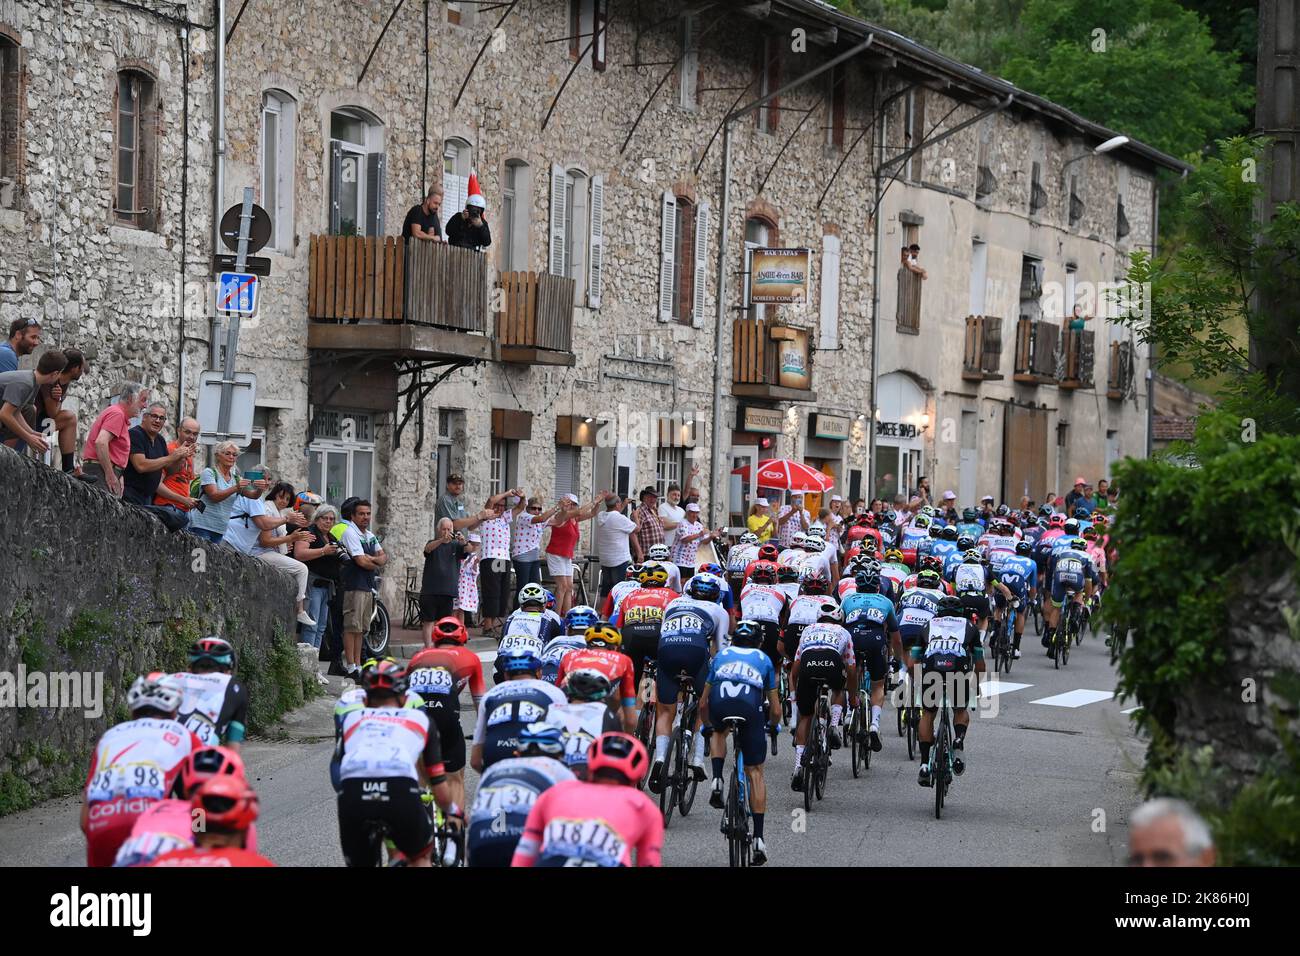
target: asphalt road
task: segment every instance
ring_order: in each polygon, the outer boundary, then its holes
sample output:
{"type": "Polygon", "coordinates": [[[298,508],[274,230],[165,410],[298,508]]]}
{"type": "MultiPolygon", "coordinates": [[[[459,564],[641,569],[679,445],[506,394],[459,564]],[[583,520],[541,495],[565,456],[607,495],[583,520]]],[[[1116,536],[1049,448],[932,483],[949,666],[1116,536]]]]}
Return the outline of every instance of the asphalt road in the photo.
{"type": "MultiPolygon", "coordinates": [[[[766,835],[771,866],[1007,865],[1119,865],[1125,860],[1126,820],[1138,801],[1136,786],[1144,745],[1114,699],[1092,699],[1112,692],[1116,681],[1101,637],[1088,637],[1059,672],[1038,648],[1030,626],[1023,657],[991,698],[998,706],[972,722],[966,752],[968,768],[952,785],[941,821],[933,816],[933,791],[916,783],[917,762],[909,760],[891,707],[883,714],[884,747],[862,779],[852,779],[848,749],[835,752],[824,800],[804,815],[801,796],[788,789],[794,751],[789,735],[781,736],[778,756],[768,760],[769,801],[766,835]]],[[[332,746],[331,699],[320,699],[287,718],[276,739],[254,739],[244,746],[245,761],[261,798],[260,851],[282,866],[341,866],[334,795],[326,772],[332,746]]],[[[84,864],[84,842],[77,825],[79,800],[70,796],[0,820],[0,864],[44,866],[84,864]]],[[[721,813],[709,807],[703,784],[689,817],[674,817],[666,836],[664,863],[669,866],[726,866],[726,847],[718,829],[721,813]]],[[[465,709],[461,721],[471,730],[472,714],[465,709]]],[[[332,690],[337,695],[343,684],[334,678],[332,690]]],[[[475,774],[467,770],[471,794],[475,774]]]]}

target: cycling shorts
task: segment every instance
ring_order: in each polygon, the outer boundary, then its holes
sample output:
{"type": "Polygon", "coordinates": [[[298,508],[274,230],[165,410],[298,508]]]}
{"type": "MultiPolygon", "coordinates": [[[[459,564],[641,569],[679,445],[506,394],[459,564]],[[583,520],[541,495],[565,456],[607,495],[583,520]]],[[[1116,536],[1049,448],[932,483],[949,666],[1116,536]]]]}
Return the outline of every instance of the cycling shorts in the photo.
{"type": "Polygon", "coordinates": [[[85,833],[87,841],[87,866],[92,867],[113,867],[120,846],[129,838],[137,818],[156,801],[151,797],[122,797],[109,801],[97,802],[90,805],[85,833]]]}
{"type": "Polygon", "coordinates": [[[433,826],[431,814],[422,801],[420,787],[417,781],[404,777],[385,778],[344,780],[338,798],[338,814],[341,845],[346,864],[351,867],[375,867],[380,863],[381,835],[386,836],[407,859],[418,858],[433,845],[433,826]]]}
{"type": "Polygon", "coordinates": [[[991,612],[988,594],[968,592],[960,595],[963,605],[970,612],[974,614],[981,620],[989,617],[991,612]]]}
{"type": "Polygon", "coordinates": [[[712,727],[719,733],[725,733],[726,729],[724,721],[728,716],[745,718],[739,732],[739,739],[744,763],[748,766],[761,766],[767,757],[767,742],[765,736],[765,721],[761,704],[757,702],[757,694],[737,697],[723,695],[718,687],[712,687],[709,696],[709,716],[712,727]]]}
{"type": "Polygon", "coordinates": [[[1069,585],[1053,580],[1051,588],[1051,599],[1054,605],[1059,608],[1065,603],[1067,591],[1074,591],[1081,595],[1085,590],[1085,585],[1069,585]]]}
{"type": "Polygon", "coordinates": [[[447,773],[454,773],[463,769],[466,764],[466,743],[459,715],[459,702],[457,698],[446,695],[430,695],[423,709],[439,735],[444,765],[447,773]]]}
{"type": "Polygon", "coordinates": [[[885,678],[888,667],[888,637],[880,627],[850,627],[854,649],[854,656],[859,665],[859,669],[867,673],[872,682],[880,681],[885,678]]]}
{"type": "Polygon", "coordinates": [[[801,623],[787,623],[784,633],[785,658],[792,661],[797,648],[803,631],[809,625],[801,623]]]}
{"type": "Polygon", "coordinates": [[[795,694],[798,711],[802,715],[809,715],[813,713],[818,683],[824,683],[834,692],[843,691],[846,683],[846,668],[842,655],[831,647],[808,650],[800,657],[798,681],[795,694]]]}
{"type": "MultiPolygon", "coordinates": [[[[772,621],[759,622],[762,630],[762,641],[760,646],[772,662],[774,669],[779,670],[782,664],[782,656],[778,646],[782,640],[782,633],[778,622],[772,621]]],[[[793,649],[786,638],[785,646],[791,654],[793,649]]]]}
{"type": "Polygon", "coordinates": [[[922,706],[927,713],[935,713],[938,709],[940,686],[946,686],[948,703],[955,709],[972,709],[975,702],[976,685],[971,659],[963,655],[939,654],[922,660],[922,706]],[[939,684],[937,677],[928,675],[942,675],[943,685],[939,684]]]}
{"type": "Polygon", "coordinates": [[[703,689],[707,676],[710,659],[709,648],[685,643],[664,645],[658,649],[656,691],[658,703],[672,703],[678,700],[680,689],[679,675],[684,671],[692,677],[696,694],[703,689]]]}
{"type": "Polygon", "coordinates": [[[496,838],[479,842],[471,835],[467,852],[466,866],[484,868],[509,868],[518,842],[518,835],[510,838],[496,838]]]}
{"type": "Polygon", "coordinates": [[[632,660],[634,667],[634,685],[639,688],[647,658],[656,658],[661,624],[657,622],[652,624],[643,624],[629,625],[621,629],[622,638],[621,651],[632,660]]]}

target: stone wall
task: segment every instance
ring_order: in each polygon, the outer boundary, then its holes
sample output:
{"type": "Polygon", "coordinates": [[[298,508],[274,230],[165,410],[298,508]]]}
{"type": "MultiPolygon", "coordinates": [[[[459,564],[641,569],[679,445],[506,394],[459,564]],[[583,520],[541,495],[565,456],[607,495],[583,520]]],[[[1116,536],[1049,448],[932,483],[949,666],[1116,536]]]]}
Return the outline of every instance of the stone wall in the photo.
{"type": "Polygon", "coordinates": [[[51,795],[72,790],[82,784],[92,742],[110,725],[126,718],[125,691],[138,674],[155,669],[183,669],[188,645],[203,634],[218,633],[234,643],[238,672],[250,691],[250,726],[264,726],[314,692],[315,682],[305,683],[294,645],[294,586],[291,578],[224,547],[212,547],[188,535],[169,534],[155,518],[5,448],[0,448],[0,526],[0,683],[21,673],[79,673],[102,681],[102,713],[88,718],[85,707],[0,706],[0,813],[9,812],[51,795]]]}

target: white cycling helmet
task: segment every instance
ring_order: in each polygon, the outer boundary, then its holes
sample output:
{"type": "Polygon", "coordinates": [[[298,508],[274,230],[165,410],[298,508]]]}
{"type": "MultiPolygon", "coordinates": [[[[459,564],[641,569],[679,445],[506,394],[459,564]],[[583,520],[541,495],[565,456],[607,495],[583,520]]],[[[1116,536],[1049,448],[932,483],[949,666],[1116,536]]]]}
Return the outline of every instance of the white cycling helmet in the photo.
{"type": "Polygon", "coordinates": [[[739,544],[743,546],[757,544],[759,540],[757,535],[755,533],[747,531],[740,536],[739,544]]]}
{"type": "Polygon", "coordinates": [[[805,533],[810,537],[817,537],[825,540],[827,533],[827,529],[823,526],[813,526],[805,533]]]}
{"type": "Polygon", "coordinates": [[[529,583],[519,590],[517,602],[520,607],[526,604],[534,604],[545,605],[547,600],[547,594],[545,589],[541,585],[534,583],[529,583]]]}
{"type": "Polygon", "coordinates": [[[802,548],[807,545],[808,535],[802,531],[798,531],[792,537],[792,547],[802,548]]]}
{"type": "Polygon", "coordinates": [[[172,675],[160,671],[136,677],[127,695],[128,710],[133,713],[144,708],[150,708],[173,715],[179,710],[183,697],[183,687],[180,681],[172,675]]]}
{"type": "Polygon", "coordinates": [[[828,621],[836,623],[843,623],[843,612],[839,604],[830,598],[825,598],[819,604],[817,617],[819,622],[823,622],[828,621]]]}
{"type": "Polygon", "coordinates": [[[669,561],[671,554],[669,547],[665,544],[654,544],[646,551],[646,559],[651,560],[669,561]]]}
{"type": "Polygon", "coordinates": [[[823,539],[815,535],[810,534],[806,538],[805,547],[809,552],[818,553],[825,551],[826,544],[823,539]]]}

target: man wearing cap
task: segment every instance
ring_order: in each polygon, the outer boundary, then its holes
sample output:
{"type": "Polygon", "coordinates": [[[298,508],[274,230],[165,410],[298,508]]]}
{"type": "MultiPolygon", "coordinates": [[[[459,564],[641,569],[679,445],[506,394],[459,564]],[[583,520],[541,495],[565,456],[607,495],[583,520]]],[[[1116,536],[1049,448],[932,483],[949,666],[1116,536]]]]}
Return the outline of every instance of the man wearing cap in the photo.
{"type": "Polygon", "coordinates": [[[450,245],[469,249],[480,250],[491,244],[491,235],[485,216],[485,201],[478,184],[477,177],[471,173],[465,209],[453,215],[446,225],[447,240],[450,245]]]}
{"type": "Polygon", "coordinates": [[[1074,488],[1065,497],[1065,512],[1068,516],[1073,513],[1075,502],[1081,498],[1085,497],[1085,492],[1086,480],[1082,475],[1075,478],[1074,488]]]}
{"type": "Polygon", "coordinates": [[[435,523],[445,518],[452,521],[454,531],[462,531],[476,526],[491,515],[481,512],[474,515],[468,514],[461,496],[464,490],[464,477],[457,473],[453,473],[448,476],[446,484],[446,493],[438,499],[435,508],[435,523]]]}
{"type": "Polygon", "coordinates": [[[640,493],[640,505],[633,516],[638,525],[634,541],[634,552],[638,561],[642,560],[652,546],[665,543],[664,527],[658,512],[658,497],[656,489],[652,486],[647,486],[640,493]]]}
{"type": "Polygon", "coordinates": [[[946,490],[942,496],[942,501],[940,513],[946,524],[955,524],[959,519],[956,504],[957,495],[951,490],[946,490]]]}
{"type": "Polygon", "coordinates": [[[683,586],[694,575],[697,562],[698,548],[705,542],[718,538],[718,532],[706,529],[700,520],[700,507],[698,503],[688,503],[685,509],[686,517],[684,522],[678,527],[676,541],[673,549],[672,560],[678,566],[683,586]]]}

